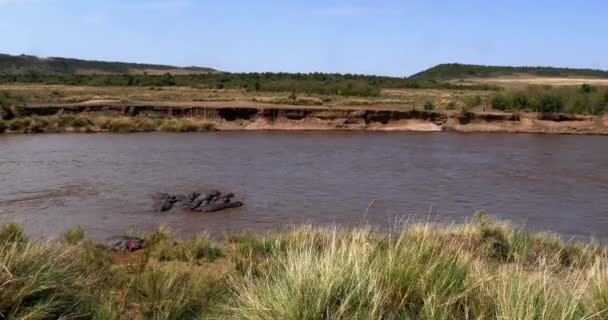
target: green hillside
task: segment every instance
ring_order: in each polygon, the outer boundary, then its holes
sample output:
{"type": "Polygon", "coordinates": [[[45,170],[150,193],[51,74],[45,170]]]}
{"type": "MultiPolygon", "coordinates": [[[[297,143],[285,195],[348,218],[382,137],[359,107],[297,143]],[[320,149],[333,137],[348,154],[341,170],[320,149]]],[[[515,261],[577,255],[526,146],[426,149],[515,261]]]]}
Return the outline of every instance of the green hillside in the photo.
{"type": "Polygon", "coordinates": [[[411,76],[410,79],[421,80],[449,80],[475,77],[480,78],[486,78],[522,74],[535,76],[556,77],[581,77],[608,78],[608,71],[591,69],[556,68],[554,67],[522,67],[500,66],[466,65],[468,64],[441,64],[411,76]]]}
{"type": "Polygon", "coordinates": [[[144,72],[152,74],[160,74],[168,72],[174,74],[187,74],[214,73],[218,71],[210,68],[192,67],[181,68],[173,66],[165,65],[144,64],[117,62],[95,61],[77,59],[53,57],[49,58],[40,58],[35,56],[25,55],[13,56],[15,55],[0,54],[0,75],[19,75],[34,74],[57,75],[88,74],[143,74],[144,72]]]}

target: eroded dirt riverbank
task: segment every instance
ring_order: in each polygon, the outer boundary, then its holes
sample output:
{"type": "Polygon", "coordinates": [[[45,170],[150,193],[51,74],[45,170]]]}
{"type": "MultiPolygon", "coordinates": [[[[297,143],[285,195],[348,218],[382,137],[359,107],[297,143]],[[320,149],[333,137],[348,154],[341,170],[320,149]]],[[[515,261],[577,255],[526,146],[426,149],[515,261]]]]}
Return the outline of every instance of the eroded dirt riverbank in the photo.
{"type": "MultiPolygon", "coordinates": [[[[66,115],[80,115],[90,117],[118,117],[128,119],[150,118],[155,119],[169,118],[188,119],[195,123],[207,123],[219,130],[339,130],[404,131],[435,132],[442,131],[475,132],[545,133],[568,134],[608,134],[608,117],[587,116],[563,114],[514,113],[496,112],[482,112],[407,110],[383,106],[349,107],[298,106],[266,104],[245,101],[176,103],[124,103],[113,101],[93,101],[85,103],[60,105],[33,105],[22,107],[11,107],[6,110],[5,118],[34,117],[52,117],[66,115]]],[[[111,131],[100,126],[91,125],[86,132],[111,131]]],[[[57,131],[79,131],[69,127],[57,128],[57,131]]],[[[148,127],[146,131],[165,131],[161,127],[155,128],[148,127]]],[[[7,126],[6,132],[16,131],[7,126]]]]}

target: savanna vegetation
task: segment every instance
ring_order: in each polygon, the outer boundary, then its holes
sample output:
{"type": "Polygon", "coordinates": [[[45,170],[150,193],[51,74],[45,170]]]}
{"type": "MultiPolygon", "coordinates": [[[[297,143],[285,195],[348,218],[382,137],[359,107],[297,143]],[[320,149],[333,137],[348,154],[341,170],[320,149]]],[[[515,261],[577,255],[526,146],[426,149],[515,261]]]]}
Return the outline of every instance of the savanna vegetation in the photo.
{"type": "Polygon", "coordinates": [[[460,225],[421,224],[405,226],[390,233],[381,233],[368,228],[345,229],[304,226],[277,233],[232,235],[220,241],[201,236],[188,240],[175,240],[166,228],[145,236],[147,244],[146,250],[131,254],[112,253],[88,240],[81,229],[70,230],[57,241],[43,242],[27,239],[19,225],[10,224],[0,227],[0,319],[13,319],[322,319],[606,319],[608,315],[608,260],[605,247],[590,243],[565,243],[554,235],[530,233],[507,224],[496,222],[483,213],[478,213],[472,223],[460,225]]]}
{"type": "Polygon", "coordinates": [[[421,80],[443,80],[460,79],[473,77],[482,78],[488,78],[523,74],[531,76],[552,77],[579,77],[608,78],[608,71],[603,70],[589,69],[560,68],[552,67],[522,67],[500,66],[493,66],[475,65],[452,63],[454,64],[441,64],[411,76],[410,79],[421,80]]]}
{"type": "Polygon", "coordinates": [[[484,84],[470,85],[464,85],[428,80],[412,80],[404,78],[363,75],[312,73],[308,74],[294,73],[219,73],[176,75],[166,73],[162,75],[132,74],[112,74],[106,75],[92,74],[88,75],[74,74],[16,74],[0,75],[0,84],[20,83],[31,84],[89,86],[147,87],[154,86],[158,87],[185,86],[207,89],[239,89],[257,92],[287,92],[331,95],[354,96],[378,96],[381,89],[390,88],[467,90],[483,90],[496,91],[501,89],[497,86],[484,84]]]}
{"type": "Polygon", "coordinates": [[[608,71],[543,67],[509,67],[450,64],[440,65],[411,77],[395,77],[351,74],[301,73],[226,73],[204,68],[177,68],[170,66],[93,61],[59,58],[42,59],[30,56],[0,55],[0,107],[29,104],[66,104],[95,101],[130,102],[165,102],[176,103],[248,101],[267,104],[334,107],[341,106],[375,108],[434,110],[489,111],[493,110],[521,112],[566,113],[601,115],[608,109],[608,89],[601,80],[581,86],[567,83],[553,87],[546,85],[526,85],[525,81],[517,84],[487,81],[491,78],[509,75],[521,75],[545,77],[587,77],[596,79],[608,79],[608,71]],[[471,77],[485,79],[478,81],[450,81],[459,78],[465,79],[471,77]],[[193,72],[174,72],[178,70],[193,72]],[[155,71],[149,74],[145,71],[155,71]]]}
{"type": "Polygon", "coordinates": [[[397,77],[345,74],[303,73],[226,73],[207,68],[188,67],[180,68],[171,66],[115,62],[93,61],[55,57],[46,59],[26,55],[16,56],[0,54],[0,83],[30,83],[52,85],[95,86],[154,86],[158,87],[175,86],[186,86],[209,89],[242,89],[252,91],[279,92],[353,96],[378,96],[382,88],[424,88],[474,90],[500,90],[495,86],[482,84],[476,85],[461,85],[434,81],[434,79],[420,81],[397,77]]]}
{"type": "Polygon", "coordinates": [[[600,115],[608,111],[608,88],[595,87],[587,84],[577,87],[572,86],[566,87],[529,86],[526,90],[516,90],[494,95],[491,99],[491,107],[497,110],[508,111],[536,112],[553,113],[565,112],[567,113],[600,115]]]}
{"type": "Polygon", "coordinates": [[[82,86],[27,84],[6,84],[0,86],[0,98],[4,92],[12,97],[13,105],[36,105],[70,104],[94,101],[110,101],[114,103],[156,103],[161,102],[175,105],[192,106],[202,102],[220,102],[227,103],[235,101],[243,102],[247,101],[264,104],[325,106],[329,108],[343,106],[373,108],[386,107],[402,109],[422,109],[427,102],[431,101],[440,109],[444,108],[451,102],[457,107],[470,104],[476,101],[485,101],[494,91],[428,89],[382,89],[379,96],[348,96],[333,94],[310,94],[294,92],[249,91],[245,89],[207,89],[181,86],[161,87],[154,86],[146,87],[136,86],[132,87],[82,86]]]}

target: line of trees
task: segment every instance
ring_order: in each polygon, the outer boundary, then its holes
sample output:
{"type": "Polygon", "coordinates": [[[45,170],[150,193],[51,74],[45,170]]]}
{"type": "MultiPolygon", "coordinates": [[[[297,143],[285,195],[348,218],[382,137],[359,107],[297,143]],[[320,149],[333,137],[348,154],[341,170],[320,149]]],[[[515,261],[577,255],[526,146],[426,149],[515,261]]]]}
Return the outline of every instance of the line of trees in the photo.
{"type": "Polygon", "coordinates": [[[426,79],[442,80],[475,77],[485,78],[509,75],[521,74],[551,77],[587,77],[608,78],[608,71],[603,70],[589,69],[558,68],[554,67],[527,67],[495,66],[471,65],[463,64],[441,64],[411,76],[411,79],[421,80],[426,79]]]}
{"type": "Polygon", "coordinates": [[[506,111],[521,111],[544,112],[548,113],[553,112],[563,112],[581,114],[590,114],[599,115],[608,112],[608,88],[600,88],[585,84],[579,87],[530,87],[524,90],[517,91],[506,94],[502,93],[494,95],[491,99],[491,104],[494,109],[506,111]]]}
{"type": "Polygon", "coordinates": [[[208,74],[174,75],[168,73],[163,75],[62,75],[39,74],[34,73],[19,75],[0,75],[0,83],[30,83],[98,86],[187,86],[214,89],[243,89],[253,91],[293,92],[301,93],[358,96],[378,96],[382,88],[442,89],[463,90],[499,90],[497,86],[483,85],[462,85],[432,81],[420,81],[404,78],[361,75],[313,73],[308,74],[294,73],[224,73],[208,74]]]}

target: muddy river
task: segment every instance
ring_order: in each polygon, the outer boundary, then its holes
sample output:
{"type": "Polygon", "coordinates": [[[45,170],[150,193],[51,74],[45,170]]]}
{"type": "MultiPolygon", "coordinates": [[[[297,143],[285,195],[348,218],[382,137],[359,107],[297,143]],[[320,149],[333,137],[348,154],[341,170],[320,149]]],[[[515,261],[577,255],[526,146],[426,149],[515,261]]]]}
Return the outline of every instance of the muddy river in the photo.
{"type": "Polygon", "coordinates": [[[91,238],[101,238],[131,229],[150,230],[167,224],[179,235],[186,236],[202,232],[218,235],[241,231],[262,231],[300,223],[356,225],[366,223],[382,228],[391,228],[398,220],[461,222],[471,218],[476,209],[483,209],[496,216],[538,230],[549,230],[584,239],[608,240],[608,138],[597,136],[502,134],[297,132],[222,132],[195,134],[150,133],[121,135],[110,134],[0,135],[0,222],[22,222],[31,235],[43,237],[58,235],[70,226],[83,225],[91,238]],[[233,192],[246,203],[245,207],[209,214],[183,212],[159,213],[153,211],[153,195],[158,192],[183,193],[216,189],[233,192]]]}

